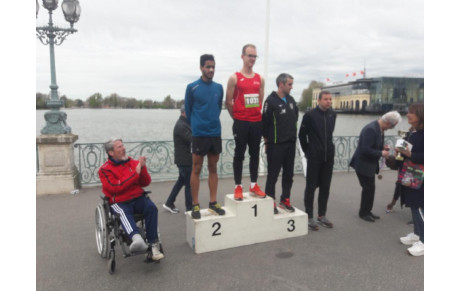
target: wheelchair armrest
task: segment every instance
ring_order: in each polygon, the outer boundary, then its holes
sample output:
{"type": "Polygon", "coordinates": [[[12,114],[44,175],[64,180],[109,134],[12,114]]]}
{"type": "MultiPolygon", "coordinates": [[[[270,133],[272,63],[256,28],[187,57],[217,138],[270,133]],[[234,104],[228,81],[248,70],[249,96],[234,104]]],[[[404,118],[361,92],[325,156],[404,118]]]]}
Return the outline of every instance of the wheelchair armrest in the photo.
{"type": "Polygon", "coordinates": [[[107,201],[109,201],[109,197],[105,196],[102,192],[100,195],[101,200],[109,202],[107,201]]]}

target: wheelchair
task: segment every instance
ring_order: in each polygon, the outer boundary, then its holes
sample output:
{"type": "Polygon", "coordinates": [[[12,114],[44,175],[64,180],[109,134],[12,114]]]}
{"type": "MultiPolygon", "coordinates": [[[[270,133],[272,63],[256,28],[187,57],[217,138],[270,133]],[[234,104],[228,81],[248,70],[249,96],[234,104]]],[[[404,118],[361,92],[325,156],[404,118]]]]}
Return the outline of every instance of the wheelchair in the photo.
{"type": "MultiPolygon", "coordinates": [[[[148,263],[159,263],[161,260],[153,260],[151,247],[149,244],[147,251],[144,253],[131,253],[129,247],[132,242],[132,240],[122,227],[119,215],[110,210],[109,199],[102,192],[100,196],[102,201],[97,205],[95,212],[95,220],[96,224],[95,231],[97,249],[100,256],[108,259],[108,270],[110,274],[114,273],[116,265],[115,258],[115,248],[116,242],[118,242],[122,250],[124,258],[145,253],[146,258],[143,262],[148,263]]],[[[135,214],[134,216],[139,233],[146,242],[147,244],[145,223],[143,214],[135,214]]],[[[164,253],[160,238],[160,234],[158,230],[158,240],[161,252],[164,253]]],[[[144,195],[148,196],[151,191],[145,191],[144,195]]]]}

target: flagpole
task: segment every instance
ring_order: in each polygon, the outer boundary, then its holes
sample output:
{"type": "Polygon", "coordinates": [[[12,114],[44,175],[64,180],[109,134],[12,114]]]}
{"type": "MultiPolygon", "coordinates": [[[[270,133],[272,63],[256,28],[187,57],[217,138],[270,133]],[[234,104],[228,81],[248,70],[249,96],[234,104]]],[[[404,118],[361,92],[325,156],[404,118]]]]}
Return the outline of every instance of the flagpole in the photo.
{"type": "Polygon", "coordinates": [[[366,78],[366,59],[364,59],[364,69],[363,73],[364,71],[363,78],[366,78]]]}
{"type": "MultiPolygon", "coordinates": [[[[265,42],[265,48],[264,67],[264,75],[265,83],[267,82],[268,74],[268,67],[269,47],[269,36],[270,16],[270,0],[266,0],[266,13],[265,42]]],[[[264,89],[265,90],[264,94],[265,93],[267,89],[267,85],[264,89]]]]}

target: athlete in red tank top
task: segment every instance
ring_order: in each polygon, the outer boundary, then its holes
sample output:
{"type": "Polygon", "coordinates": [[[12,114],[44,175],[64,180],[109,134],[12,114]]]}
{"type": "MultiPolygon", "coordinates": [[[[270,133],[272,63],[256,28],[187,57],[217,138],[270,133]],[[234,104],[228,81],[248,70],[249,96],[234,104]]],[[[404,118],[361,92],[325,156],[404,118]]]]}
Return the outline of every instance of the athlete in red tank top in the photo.
{"type": "Polygon", "coordinates": [[[255,73],[252,78],[248,78],[239,72],[235,72],[237,80],[233,97],[233,117],[238,120],[254,122],[261,121],[262,117],[261,112],[261,108],[262,104],[259,103],[259,95],[261,83],[261,79],[259,74],[255,73]]]}
{"type": "Polygon", "coordinates": [[[234,120],[232,130],[235,142],[235,150],[233,160],[233,168],[235,184],[234,195],[234,199],[239,201],[243,200],[243,188],[242,181],[243,161],[245,157],[246,148],[248,148],[250,158],[249,163],[249,168],[251,183],[248,191],[260,198],[265,198],[266,195],[257,184],[259,161],[260,147],[262,132],[262,117],[261,112],[264,94],[264,79],[258,74],[253,71],[253,66],[255,65],[257,57],[257,51],[255,45],[248,44],[243,47],[241,56],[243,63],[243,67],[240,72],[237,72],[231,75],[227,83],[226,102],[227,111],[234,120]]]}

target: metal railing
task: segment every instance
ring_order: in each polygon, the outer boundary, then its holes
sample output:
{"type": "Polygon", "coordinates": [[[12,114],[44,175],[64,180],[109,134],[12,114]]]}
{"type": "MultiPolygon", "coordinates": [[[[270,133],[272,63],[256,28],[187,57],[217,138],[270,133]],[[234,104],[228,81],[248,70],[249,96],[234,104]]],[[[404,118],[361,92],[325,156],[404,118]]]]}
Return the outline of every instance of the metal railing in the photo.
{"type": "MultiPolygon", "coordinates": [[[[152,181],[161,181],[176,180],[178,176],[178,171],[177,167],[174,163],[174,146],[173,141],[142,141],[138,142],[124,142],[125,147],[128,155],[135,159],[141,156],[147,156],[147,168],[152,177],[152,181]]],[[[100,184],[98,172],[100,166],[106,161],[107,157],[102,143],[79,143],[74,145],[77,150],[75,153],[75,159],[80,176],[82,185],[100,184]]],[[[358,140],[358,136],[339,136],[334,137],[335,151],[335,156],[334,171],[345,171],[349,169],[348,165],[357,146],[358,140]]],[[[233,177],[233,159],[235,144],[233,139],[222,139],[222,152],[218,164],[218,173],[219,177],[233,177]]],[[[263,144],[261,144],[259,172],[259,175],[266,175],[267,169],[267,161],[263,144]]],[[[299,146],[297,146],[294,170],[295,173],[303,173],[302,158],[303,154],[299,146]]],[[[249,176],[249,156],[247,152],[243,165],[243,176],[249,176]]],[[[385,139],[385,144],[389,144],[393,149],[398,136],[387,136],[385,139]]],[[[201,172],[202,177],[208,177],[208,172],[205,161],[201,172]]]]}

